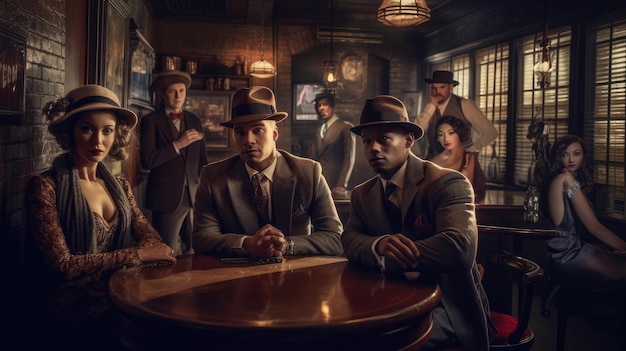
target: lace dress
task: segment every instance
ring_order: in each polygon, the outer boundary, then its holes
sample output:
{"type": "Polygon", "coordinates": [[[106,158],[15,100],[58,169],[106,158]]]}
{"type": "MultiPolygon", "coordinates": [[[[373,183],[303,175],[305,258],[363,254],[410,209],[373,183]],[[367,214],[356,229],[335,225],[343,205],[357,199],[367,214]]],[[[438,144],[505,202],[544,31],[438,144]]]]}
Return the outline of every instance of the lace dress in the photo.
{"type": "Polygon", "coordinates": [[[550,272],[557,282],[571,284],[583,284],[598,283],[610,281],[626,281],[626,256],[615,255],[600,246],[587,243],[581,240],[577,228],[577,219],[567,196],[563,193],[564,209],[564,214],[561,224],[556,228],[567,233],[566,236],[553,238],[547,241],[547,262],[550,272]]]}

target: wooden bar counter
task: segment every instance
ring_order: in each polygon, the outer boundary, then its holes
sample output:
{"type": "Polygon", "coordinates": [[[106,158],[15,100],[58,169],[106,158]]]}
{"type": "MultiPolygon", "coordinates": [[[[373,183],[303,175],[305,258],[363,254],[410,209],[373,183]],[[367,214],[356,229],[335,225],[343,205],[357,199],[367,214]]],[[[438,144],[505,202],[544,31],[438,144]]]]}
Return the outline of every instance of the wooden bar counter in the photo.
{"type": "Polygon", "coordinates": [[[375,349],[394,350],[418,350],[430,335],[432,326],[431,311],[440,301],[440,291],[436,284],[407,280],[402,277],[383,276],[378,272],[349,263],[345,257],[287,257],[285,262],[268,264],[226,263],[217,258],[203,255],[178,256],[178,261],[175,265],[124,269],[115,273],[110,280],[109,289],[113,300],[126,322],[121,338],[135,350],[160,349],[171,346],[175,349],[240,350],[273,350],[277,349],[320,350],[375,349]]]}

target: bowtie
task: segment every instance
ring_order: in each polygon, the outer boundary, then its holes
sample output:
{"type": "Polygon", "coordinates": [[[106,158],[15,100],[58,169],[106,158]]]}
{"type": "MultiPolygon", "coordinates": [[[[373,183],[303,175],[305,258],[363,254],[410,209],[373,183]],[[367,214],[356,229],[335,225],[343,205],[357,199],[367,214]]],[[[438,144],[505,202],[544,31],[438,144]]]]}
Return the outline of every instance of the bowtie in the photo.
{"type": "Polygon", "coordinates": [[[171,120],[175,121],[176,119],[183,120],[184,116],[184,112],[179,112],[181,113],[170,113],[170,116],[171,120]]]}

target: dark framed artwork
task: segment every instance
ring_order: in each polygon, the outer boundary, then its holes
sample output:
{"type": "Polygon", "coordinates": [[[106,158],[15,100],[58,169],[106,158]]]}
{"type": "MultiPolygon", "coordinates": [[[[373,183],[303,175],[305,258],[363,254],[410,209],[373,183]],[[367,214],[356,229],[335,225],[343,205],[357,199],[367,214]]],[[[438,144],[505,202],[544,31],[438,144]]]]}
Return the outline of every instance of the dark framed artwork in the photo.
{"type": "Polygon", "coordinates": [[[420,112],[421,107],[422,103],[422,93],[419,91],[404,91],[402,95],[401,99],[405,106],[409,115],[409,120],[413,121],[417,116],[420,112]]]}
{"type": "Polygon", "coordinates": [[[130,50],[131,54],[130,61],[130,88],[129,105],[136,105],[148,108],[152,107],[152,95],[149,90],[153,75],[153,71],[156,61],[155,51],[143,36],[137,28],[131,28],[130,39],[130,50]]]}
{"type": "Polygon", "coordinates": [[[127,18],[116,1],[110,1],[106,9],[106,23],[104,61],[104,86],[112,90],[122,100],[125,95],[126,59],[125,61],[128,33],[127,18]]]}
{"type": "Polygon", "coordinates": [[[293,107],[294,115],[294,121],[299,122],[313,122],[318,121],[319,117],[316,111],[314,97],[324,89],[323,85],[316,83],[298,83],[294,85],[294,100],[293,107]]]}
{"type": "Polygon", "coordinates": [[[230,119],[230,103],[231,95],[227,92],[214,92],[203,90],[188,90],[186,96],[186,100],[183,108],[199,117],[202,122],[206,145],[207,149],[220,150],[230,149],[231,129],[219,124],[230,119]]]}
{"type": "Polygon", "coordinates": [[[367,86],[368,62],[368,56],[366,52],[360,51],[348,51],[340,53],[339,72],[339,80],[337,90],[337,94],[339,99],[344,102],[354,102],[359,101],[363,98],[363,94],[367,86]]]}
{"type": "Polygon", "coordinates": [[[26,43],[25,39],[7,30],[0,28],[0,124],[18,125],[23,123],[23,118],[25,111],[25,57],[26,43]]]}

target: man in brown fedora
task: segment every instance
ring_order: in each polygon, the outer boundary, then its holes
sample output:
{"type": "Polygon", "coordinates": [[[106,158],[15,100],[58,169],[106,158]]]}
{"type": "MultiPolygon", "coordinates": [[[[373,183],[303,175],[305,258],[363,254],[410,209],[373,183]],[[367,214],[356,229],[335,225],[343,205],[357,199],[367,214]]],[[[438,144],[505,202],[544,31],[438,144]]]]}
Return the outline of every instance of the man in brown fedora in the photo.
{"type": "Polygon", "coordinates": [[[418,142],[419,156],[426,159],[430,159],[444,150],[437,140],[437,132],[435,127],[439,117],[446,115],[450,115],[458,118],[465,122],[471,130],[471,137],[464,147],[467,152],[477,153],[484,147],[492,143],[496,138],[498,134],[494,126],[473,101],[453,94],[453,88],[460,83],[453,79],[453,73],[449,71],[434,71],[431,78],[426,78],[425,82],[431,84],[431,91],[428,102],[421,113],[415,119],[415,123],[421,126],[425,131],[426,137],[418,142]]]}
{"type": "Polygon", "coordinates": [[[481,285],[476,262],[478,235],[472,186],[462,174],[421,159],[411,152],[411,146],[424,134],[421,127],[409,121],[405,106],[399,99],[388,95],[381,95],[366,100],[359,125],[350,130],[361,138],[363,149],[371,167],[378,175],[356,186],[351,193],[351,210],[342,239],[345,254],[350,260],[383,272],[403,273],[410,279],[426,279],[436,282],[441,289],[441,302],[433,311],[433,328],[431,336],[424,349],[430,350],[460,347],[464,350],[488,350],[491,336],[495,335],[489,315],[489,307],[486,295],[481,285]]]}
{"type": "Polygon", "coordinates": [[[343,255],[340,236],[343,229],[320,164],[314,160],[298,157],[277,148],[276,142],[279,134],[277,125],[287,117],[287,112],[277,112],[274,93],[271,89],[261,86],[239,89],[233,96],[231,119],[220,124],[232,129],[238,154],[203,167],[195,203],[194,214],[193,245],[196,253],[216,255],[226,257],[268,257],[290,255],[343,255]]]}
{"type": "Polygon", "coordinates": [[[150,171],[146,189],[146,207],[152,211],[152,223],[167,244],[173,248],[176,255],[192,253],[191,234],[193,219],[193,203],[201,169],[208,161],[201,120],[193,113],[183,110],[187,90],[191,83],[191,77],[187,72],[177,71],[166,71],[155,76],[150,89],[157,94],[157,110],[143,117],[141,121],[140,144],[140,155],[142,167],[150,171]]]}

